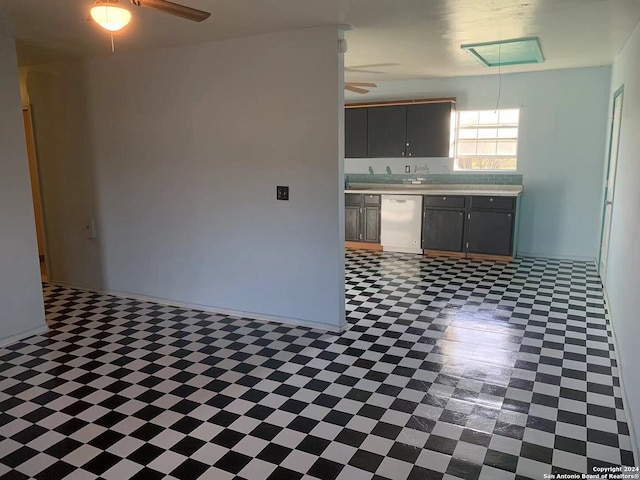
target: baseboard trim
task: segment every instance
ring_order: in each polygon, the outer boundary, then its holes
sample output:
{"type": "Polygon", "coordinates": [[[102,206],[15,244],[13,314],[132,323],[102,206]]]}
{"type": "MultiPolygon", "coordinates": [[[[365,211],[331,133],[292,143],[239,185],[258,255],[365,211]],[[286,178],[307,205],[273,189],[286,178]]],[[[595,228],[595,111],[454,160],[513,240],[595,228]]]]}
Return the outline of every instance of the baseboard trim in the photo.
{"type": "Polygon", "coordinates": [[[627,408],[625,412],[627,419],[627,424],[629,429],[635,465],[640,465],[640,452],[638,448],[638,444],[630,407],[631,403],[629,402],[625,387],[625,384],[622,364],[619,357],[620,350],[619,350],[618,345],[619,345],[611,312],[611,305],[604,283],[602,283],[602,287],[607,309],[607,319],[611,327],[613,341],[615,350],[617,354],[619,376],[620,380],[620,386],[624,404],[627,408]]]}
{"type": "Polygon", "coordinates": [[[466,258],[473,260],[486,260],[491,261],[506,262],[508,263],[513,261],[513,257],[509,256],[495,255],[483,254],[467,253],[466,258]]]}
{"type": "Polygon", "coordinates": [[[525,257],[532,258],[548,259],[557,260],[564,260],[583,261],[596,262],[596,257],[584,256],[561,255],[538,253],[534,253],[518,251],[515,258],[521,258],[525,257]]]}
{"type": "Polygon", "coordinates": [[[506,262],[511,262],[513,259],[513,257],[509,256],[482,254],[462,252],[435,250],[427,249],[423,251],[424,256],[435,257],[465,258],[472,260],[484,260],[506,262]]]}
{"type": "Polygon", "coordinates": [[[467,255],[463,252],[459,252],[439,250],[425,249],[424,248],[423,253],[424,256],[437,257],[443,257],[462,258],[466,258],[467,255]]]}
{"type": "Polygon", "coordinates": [[[85,287],[64,282],[48,282],[53,285],[120,297],[129,298],[141,301],[155,303],[163,305],[172,306],[194,310],[199,310],[209,313],[237,317],[247,318],[253,320],[265,322],[273,322],[285,325],[305,327],[335,333],[340,333],[346,330],[347,324],[346,320],[339,326],[335,326],[319,322],[309,321],[288,317],[284,317],[232,309],[168,299],[122,291],[85,287]]]}
{"type": "Polygon", "coordinates": [[[45,325],[26,330],[10,336],[0,339],[0,348],[5,347],[29,337],[47,332],[49,328],[45,325]]]}
{"type": "Polygon", "coordinates": [[[417,254],[422,255],[424,250],[420,249],[411,247],[404,247],[386,246],[386,248],[383,244],[382,248],[384,252],[398,253],[402,253],[417,254]]]}
{"type": "Polygon", "coordinates": [[[377,251],[382,251],[383,249],[382,245],[378,243],[358,242],[349,241],[345,241],[345,248],[361,249],[377,251]]]}

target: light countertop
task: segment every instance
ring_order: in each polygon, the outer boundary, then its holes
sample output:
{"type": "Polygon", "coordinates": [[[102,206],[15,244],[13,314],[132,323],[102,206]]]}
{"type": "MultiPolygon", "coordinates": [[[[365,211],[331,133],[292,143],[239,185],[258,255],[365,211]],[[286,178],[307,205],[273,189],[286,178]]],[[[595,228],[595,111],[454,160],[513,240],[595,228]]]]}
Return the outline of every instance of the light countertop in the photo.
{"type": "Polygon", "coordinates": [[[350,184],[349,188],[344,193],[370,194],[387,194],[410,195],[451,195],[474,196],[509,196],[514,197],[520,195],[523,190],[522,185],[500,185],[478,184],[454,184],[446,185],[424,184],[417,185],[397,184],[350,184]]]}

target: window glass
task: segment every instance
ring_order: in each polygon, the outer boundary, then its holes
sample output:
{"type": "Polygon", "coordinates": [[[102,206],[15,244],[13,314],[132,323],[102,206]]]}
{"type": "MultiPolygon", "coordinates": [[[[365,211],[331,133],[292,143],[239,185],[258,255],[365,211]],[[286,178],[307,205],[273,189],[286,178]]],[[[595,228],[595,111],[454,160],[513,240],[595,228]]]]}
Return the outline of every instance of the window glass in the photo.
{"type": "Polygon", "coordinates": [[[519,122],[519,109],[504,109],[500,110],[459,111],[457,117],[455,170],[516,170],[517,164],[517,153],[519,122]]]}

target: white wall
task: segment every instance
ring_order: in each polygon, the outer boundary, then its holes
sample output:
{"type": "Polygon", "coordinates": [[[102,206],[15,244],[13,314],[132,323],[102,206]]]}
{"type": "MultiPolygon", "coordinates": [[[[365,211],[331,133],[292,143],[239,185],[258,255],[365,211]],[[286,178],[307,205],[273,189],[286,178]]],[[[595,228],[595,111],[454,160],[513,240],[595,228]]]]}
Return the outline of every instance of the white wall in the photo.
{"type": "MultiPolygon", "coordinates": [[[[609,92],[610,67],[600,67],[513,74],[503,74],[499,108],[521,108],[517,173],[523,174],[524,191],[520,224],[518,254],[551,257],[596,259],[599,245],[603,158],[606,139],[607,100],[609,92]]],[[[447,97],[457,97],[457,109],[496,109],[499,82],[498,75],[482,76],[387,82],[380,82],[378,87],[365,97],[354,94],[347,95],[347,101],[369,101],[385,99],[447,97]]],[[[407,159],[378,160],[373,165],[375,173],[385,173],[385,166],[389,165],[394,173],[402,173],[406,164],[431,166],[431,173],[445,173],[443,160],[407,159]]],[[[366,172],[361,166],[353,167],[357,163],[369,165],[367,159],[346,161],[347,173],[366,172]]],[[[447,164],[452,169],[452,160],[447,164]]]]}
{"type": "MultiPolygon", "coordinates": [[[[640,255],[637,248],[640,243],[640,161],[638,157],[640,150],[640,61],[640,26],[638,26],[613,64],[611,87],[611,95],[623,84],[624,92],[617,172],[609,252],[605,286],[608,296],[613,326],[616,334],[621,368],[624,375],[624,385],[629,403],[627,407],[632,416],[632,422],[636,433],[640,432],[640,382],[636,367],[640,362],[640,350],[637,345],[640,338],[640,323],[637,316],[640,311],[640,298],[637,293],[640,283],[640,255]]],[[[612,109],[610,100],[609,111],[612,109]]]]}
{"type": "Polygon", "coordinates": [[[337,52],[338,31],[334,28],[315,28],[177,48],[108,56],[91,60],[86,65],[90,155],[95,166],[98,232],[102,261],[102,284],[106,289],[219,308],[250,312],[332,329],[345,324],[342,175],[342,58],[337,52]],[[290,185],[290,202],[276,201],[276,185],[290,185]]]}
{"type": "Polygon", "coordinates": [[[31,194],[24,128],[22,118],[15,44],[13,39],[2,36],[0,31],[0,232],[0,345],[12,338],[33,330],[45,328],[44,314],[33,208],[31,194]]]}

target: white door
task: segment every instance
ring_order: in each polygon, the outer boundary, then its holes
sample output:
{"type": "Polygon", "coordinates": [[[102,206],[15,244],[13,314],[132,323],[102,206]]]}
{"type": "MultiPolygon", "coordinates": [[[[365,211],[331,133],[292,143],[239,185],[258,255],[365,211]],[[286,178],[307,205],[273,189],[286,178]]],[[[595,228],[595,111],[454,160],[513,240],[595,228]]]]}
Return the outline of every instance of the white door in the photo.
{"type": "Polygon", "coordinates": [[[605,279],[609,246],[611,225],[614,202],[615,184],[617,169],[618,151],[621,125],[623,98],[623,86],[614,95],[612,117],[607,175],[605,187],[605,192],[601,241],[600,251],[599,270],[601,278],[604,284],[605,279]]]}

